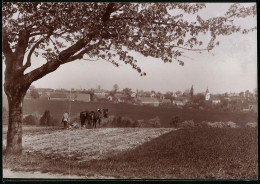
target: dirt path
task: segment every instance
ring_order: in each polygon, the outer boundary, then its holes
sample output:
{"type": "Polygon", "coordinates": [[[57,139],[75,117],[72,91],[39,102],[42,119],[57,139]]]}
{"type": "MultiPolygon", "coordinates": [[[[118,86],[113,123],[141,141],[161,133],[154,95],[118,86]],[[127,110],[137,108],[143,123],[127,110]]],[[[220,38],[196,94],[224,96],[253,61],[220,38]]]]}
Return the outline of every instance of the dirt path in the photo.
{"type": "Polygon", "coordinates": [[[71,175],[53,174],[49,173],[33,172],[14,171],[12,171],[9,169],[3,169],[3,177],[6,178],[28,178],[33,179],[35,178],[39,179],[43,178],[54,179],[114,179],[113,177],[101,176],[102,175],[84,176],[71,175]]]}

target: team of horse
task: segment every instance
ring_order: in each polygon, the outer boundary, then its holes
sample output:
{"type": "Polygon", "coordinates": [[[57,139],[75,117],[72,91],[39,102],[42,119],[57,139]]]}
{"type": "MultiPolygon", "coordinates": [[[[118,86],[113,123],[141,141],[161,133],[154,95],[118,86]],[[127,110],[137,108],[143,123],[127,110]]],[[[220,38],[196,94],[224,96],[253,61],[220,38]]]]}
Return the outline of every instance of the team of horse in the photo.
{"type": "Polygon", "coordinates": [[[100,125],[103,118],[107,118],[108,116],[108,109],[97,109],[97,111],[84,111],[80,112],[80,115],[81,127],[83,127],[87,124],[86,123],[90,125],[93,124],[91,125],[95,128],[97,127],[97,123],[98,123],[100,127],[100,125]]]}

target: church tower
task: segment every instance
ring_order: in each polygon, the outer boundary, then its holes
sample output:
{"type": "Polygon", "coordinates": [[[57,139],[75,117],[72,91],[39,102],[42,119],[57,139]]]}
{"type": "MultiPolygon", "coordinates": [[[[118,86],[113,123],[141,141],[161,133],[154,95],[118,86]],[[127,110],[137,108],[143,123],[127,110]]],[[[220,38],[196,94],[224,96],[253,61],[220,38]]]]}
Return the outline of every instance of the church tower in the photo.
{"type": "Polygon", "coordinates": [[[192,97],[194,93],[193,84],[190,90],[190,96],[192,97]]]}
{"type": "Polygon", "coordinates": [[[207,89],[205,93],[205,99],[207,102],[210,98],[210,94],[207,86],[207,89]]]}

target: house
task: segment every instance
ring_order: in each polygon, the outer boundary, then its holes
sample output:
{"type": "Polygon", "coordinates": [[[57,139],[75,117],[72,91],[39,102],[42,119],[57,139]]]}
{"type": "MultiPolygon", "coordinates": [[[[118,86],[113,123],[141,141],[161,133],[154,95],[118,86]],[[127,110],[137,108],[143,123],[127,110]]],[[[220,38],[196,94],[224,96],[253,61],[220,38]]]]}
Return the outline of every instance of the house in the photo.
{"type": "Polygon", "coordinates": [[[211,100],[212,98],[212,104],[217,105],[215,104],[220,104],[221,102],[221,100],[220,99],[216,97],[212,97],[211,100]]]}
{"type": "Polygon", "coordinates": [[[143,105],[151,105],[157,107],[159,106],[159,100],[155,98],[147,97],[141,97],[143,98],[139,98],[140,103],[143,105]]]}
{"type": "Polygon", "coordinates": [[[164,95],[160,95],[159,98],[160,99],[162,100],[166,98],[165,97],[164,95]]]}
{"type": "Polygon", "coordinates": [[[175,98],[177,98],[179,96],[175,93],[173,93],[172,97],[175,98]]]}
{"type": "Polygon", "coordinates": [[[214,99],[213,101],[212,99],[212,104],[217,105],[215,104],[220,104],[221,100],[219,99],[214,99]]]}
{"type": "Polygon", "coordinates": [[[69,99],[66,93],[51,93],[49,99],[52,100],[64,101],[69,100],[69,99]]]}
{"type": "Polygon", "coordinates": [[[184,105],[189,102],[189,97],[181,96],[182,97],[178,97],[178,98],[174,100],[178,101],[181,101],[184,105]]]}
{"type": "Polygon", "coordinates": [[[90,102],[91,100],[90,94],[82,93],[80,93],[75,96],[75,101],[90,102]]]}
{"type": "Polygon", "coordinates": [[[120,102],[125,102],[127,97],[125,94],[120,93],[116,93],[114,96],[115,101],[120,102]]]}
{"type": "Polygon", "coordinates": [[[190,91],[191,90],[187,89],[183,92],[183,96],[190,96],[190,91]]]}
{"type": "Polygon", "coordinates": [[[94,89],[94,94],[97,99],[106,99],[107,94],[108,94],[105,90],[101,89],[96,89],[95,91],[94,89]]]}
{"type": "Polygon", "coordinates": [[[144,92],[140,91],[138,93],[137,91],[136,97],[138,98],[142,98],[146,96],[146,94],[144,92]]]}
{"type": "Polygon", "coordinates": [[[165,104],[171,104],[172,103],[170,99],[163,99],[163,101],[162,99],[160,103],[165,104]]]}
{"type": "Polygon", "coordinates": [[[43,94],[48,93],[46,94],[50,93],[49,94],[54,91],[53,89],[49,88],[37,88],[37,90],[40,95],[43,94]]]}
{"type": "Polygon", "coordinates": [[[238,96],[231,96],[230,99],[230,101],[239,101],[243,102],[244,100],[242,97],[238,96]]]}
{"type": "Polygon", "coordinates": [[[110,94],[107,98],[107,100],[112,101],[113,99],[113,98],[110,94]]]}
{"type": "Polygon", "coordinates": [[[172,104],[173,102],[173,105],[180,106],[184,106],[186,104],[182,101],[178,100],[173,100],[172,104]]]}
{"type": "Polygon", "coordinates": [[[151,93],[150,96],[151,98],[155,98],[156,96],[156,94],[155,93],[151,93]]]}
{"type": "Polygon", "coordinates": [[[49,100],[50,98],[50,93],[48,92],[42,92],[42,95],[41,93],[39,98],[45,100],[49,100]]]}

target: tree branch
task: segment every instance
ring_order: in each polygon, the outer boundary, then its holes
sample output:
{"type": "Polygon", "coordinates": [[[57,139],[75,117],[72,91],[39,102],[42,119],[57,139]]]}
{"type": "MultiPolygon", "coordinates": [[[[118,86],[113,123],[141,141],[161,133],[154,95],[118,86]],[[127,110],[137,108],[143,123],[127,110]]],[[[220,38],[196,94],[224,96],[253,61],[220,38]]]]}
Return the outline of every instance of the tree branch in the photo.
{"type": "MultiPolygon", "coordinates": [[[[8,41],[8,36],[7,32],[5,28],[3,28],[3,52],[5,56],[6,57],[7,57],[7,58],[12,56],[13,53],[11,49],[10,45],[8,41]]],[[[6,63],[6,58],[5,60],[6,63]]]]}
{"type": "Polygon", "coordinates": [[[183,47],[172,45],[165,45],[171,47],[178,48],[190,51],[208,51],[211,49],[191,49],[183,47]]]}
{"type": "Polygon", "coordinates": [[[90,33],[88,34],[84,37],[76,42],[75,44],[64,50],[60,52],[59,56],[58,56],[60,61],[64,61],[68,59],[69,57],[74,55],[74,54],[82,49],[95,35],[94,33],[90,33]],[[86,37],[88,37],[88,40],[86,40],[86,37]]]}
{"type": "Polygon", "coordinates": [[[19,33],[18,43],[17,43],[15,52],[14,54],[16,55],[18,64],[21,66],[22,66],[25,53],[26,49],[28,46],[29,41],[30,33],[28,30],[24,29],[25,30],[21,30],[19,33]]]}
{"type": "Polygon", "coordinates": [[[48,62],[40,67],[35,69],[32,71],[24,75],[25,80],[29,83],[31,84],[33,82],[37,80],[54,71],[60,66],[60,64],[58,60],[54,60],[49,62],[48,62]]]}
{"type": "Polygon", "coordinates": [[[108,3],[108,5],[107,5],[105,13],[103,14],[102,21],[105,22],[109,20],[110,18],[111,13],[112,13],[118,9],[114,9],[114,7],[115,3],[108,3]]]}
{"type": "Polygon", "coordinates": [[[62,64],[70,62],[78,59],[82,59],[84,55],[85,54],[97,46],[100,42],[100,40],[97,44],[93,45],[91,45],[83,50],[77,54],[68,58],[67,60],[62,63],[62,64]]]}
{"type": "Polygon", "coordinates": [[[35,44],[31,49],[27,57],[27,59],[26,64],[22,67],[21,71],[22,69],[22,72],[26,70],[25,69],[31,66],[31,57],[34,51],[39,45],[41,43],[46,39],[50,37],[52,33],[53,32],[48,32],[50,33],[46,36],[48,37],[44,37],[38,40],[35,44]]]}

